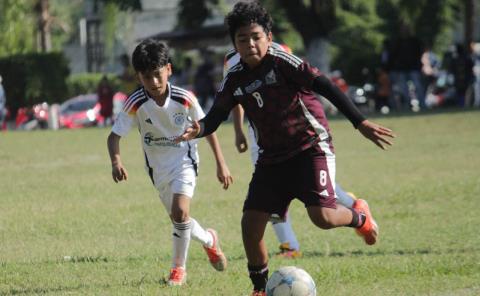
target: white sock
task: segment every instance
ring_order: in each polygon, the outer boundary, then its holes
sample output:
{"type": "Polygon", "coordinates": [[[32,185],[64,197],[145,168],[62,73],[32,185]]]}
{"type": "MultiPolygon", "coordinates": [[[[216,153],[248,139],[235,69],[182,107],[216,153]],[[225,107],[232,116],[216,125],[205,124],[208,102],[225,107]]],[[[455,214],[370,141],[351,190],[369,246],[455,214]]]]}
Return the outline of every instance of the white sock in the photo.
{"type": "Polygon", "coordinates": [[[210,232],[206,231],[196,220],[190,217],[190,222],[192,226],[191,229],[191,236],[194,240],[198,241],[203,244],[202,245],[210,247],[214,246],[213,245],[213,238],[210,232]]]}
{"type": "Polygon", "coordinates": [[[337,202],[343,205],[348,208],[352,208],[355,201],[349,194],[347,194],[339,184],[336,184],[335,193],[336,191],[337,198],[337,202]]]}
{"type": "Polygon", "coordinates": [[[282,243],[288,243],[290,248],[295,250],[299,250],[299,243],[296,238],[296,236],[291,225],[290,220],[289,214],[287,212],[286,217],[286,221],[284,222],[276,223],[272,223],[275,233],[279,242],[282,243]]]}
{"type": "Polygon", "coordinates": [[[186,222],[180,223],[173,222],[173,231],[172,235],[173,243],[173,256],[172,267],[181,267],[185,268],[186,264],[190,241],[192,225],[190,220],[186,222]]]}

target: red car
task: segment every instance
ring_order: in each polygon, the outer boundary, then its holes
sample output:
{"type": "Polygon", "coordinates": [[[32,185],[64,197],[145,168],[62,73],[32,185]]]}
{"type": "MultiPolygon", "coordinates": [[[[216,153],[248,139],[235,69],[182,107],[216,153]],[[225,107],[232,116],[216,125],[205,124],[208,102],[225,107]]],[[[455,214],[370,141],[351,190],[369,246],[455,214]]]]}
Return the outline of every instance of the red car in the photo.
{"type": "MultiPolygon", "coordinates": [[[[100,125],[104,125],[104,118],[100,114],[100,109],[101,109],[97,94],[88,94],[82,95],[70,99],[61,104],[59,114],[59,128],[80,128],[100,125]]],[[[119,110],[118,106],[122,106],[127,96],[121,92],[117,92],[114,96],[113,100],[114,112],[114,117],[118,114],[119,110]]]]}
{"type": "Polygon", "coordinates": [[[66,101],[60,105],[59,118],[59,128],[77,128],[93,126],[103,123],[103,119],[100,114],[100,105],[96,94],[88,94],[86,95],[81,95],[70,99],[66,101]]]}

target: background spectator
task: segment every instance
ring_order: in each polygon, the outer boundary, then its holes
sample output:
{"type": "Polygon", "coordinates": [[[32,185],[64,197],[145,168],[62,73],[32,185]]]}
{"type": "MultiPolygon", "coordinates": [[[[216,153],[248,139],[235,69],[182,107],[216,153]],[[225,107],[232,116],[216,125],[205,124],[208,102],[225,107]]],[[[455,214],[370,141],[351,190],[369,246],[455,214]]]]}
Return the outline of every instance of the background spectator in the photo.
{"type": "Polygon", "coordinates": [[[104,125],[109,125],[112,123],[113,99],[114,93],[113,89],[110,84],[106,75],[104,75],[101,80],[98,86],[97,91],[98,99],[101,106],[100,114],[104,117],[104,125]]]}
{"type": "Polygon", "coordinates": [[[452,58],[452,62],[450,65],[450,71],[454,78],[454,84],[456,95],[457,102],[459,106],[465,106],[465,98],[467,90],[472,86],[474,80],[473,69],[474,64],[472,59],[470,55],[465,48],[464,44],[456,44],[456,51],[452,58]]]}
{"type": "Polygon", "coordinates": [[[398,37],[392,41],[392,45],[388,57],[391,79],[394,90],[400,93],[405,104],[408,106],[424,108],[425,104],[424,96],[425,94],[424,88],[421,77],[422,64],[421,59],[423,52],[423,47],[421,42],[417,37],[413,35],[410,28],[407,24],[403,23],[400,27],[400,31],[398,37]],[[415,106],[408,84],[410,80],[415,88],[415,95],[418,102],[417,106],[415,106]]]}
{"type": "Polygon", "coordinates": [[[208,51],[204,53],[204,62],[198,67],[194,77],[194,92],[198,99],[200,104],[205,111],[209,110],[208,105],[209,101],[214,97],[216,90],[214,73],[215,69],[215,66],[213,62],[213,58],[212,53],[208,51]]]}

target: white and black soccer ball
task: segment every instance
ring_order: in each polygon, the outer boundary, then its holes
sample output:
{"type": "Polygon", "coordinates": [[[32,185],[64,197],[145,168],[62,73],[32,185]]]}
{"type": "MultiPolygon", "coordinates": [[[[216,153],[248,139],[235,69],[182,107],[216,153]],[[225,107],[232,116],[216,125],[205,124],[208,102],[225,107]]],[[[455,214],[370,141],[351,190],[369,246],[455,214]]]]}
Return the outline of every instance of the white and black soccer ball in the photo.
{"type": "Polygon", "coordinates": [[[316,287],[315,283],[310,275],[304,270],[300,268],[293,266],[285,266],[287,267],[282,267],[274,272],[270,277],[267,283],[266,288],[266,292],[267,296],[316,296],[316,287]]]}

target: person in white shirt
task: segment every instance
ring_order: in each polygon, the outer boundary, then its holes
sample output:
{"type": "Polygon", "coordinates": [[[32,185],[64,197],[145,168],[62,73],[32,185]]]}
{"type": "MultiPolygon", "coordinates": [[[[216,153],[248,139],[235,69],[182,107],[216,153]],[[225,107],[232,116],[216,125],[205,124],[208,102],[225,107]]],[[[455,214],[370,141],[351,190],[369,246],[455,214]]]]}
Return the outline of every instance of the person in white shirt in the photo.
{"type": "MultiPolygon", "coordinates": [[[[186,262],[191,237],[202,244],[213,267],[220,272],[226,268],[226,258],[220,248],[217,232],[212,229],[204,229],[196,220],[189,216],[190,202],[194,192],[199,159],[196,140],[179,143],[173,142],[174,138],[181,134],[192,120],[198,120],[204,117],[204,113],[193,93],[170,84],[168,80],[172,73],[172,67],[169,59],[168,46],[164,43],[150,38],[140,43],[135,49],[132,55],[132,63],[138,79],[142,86],[131,94],[125,102],[123,110],[118,116],[108,137],[108,149],[111,159],[113,180],[117,182],[127,180],[128,174],[121,160],[119,144],[121,137],[125,136],[134,127],[140,132],[145,161],[145,167],[153,184],[158,191],[161,200],[170,216],[173,226],[173,258],[168,281],[168,285],[183,285],[186,280],[186,262]]],[[[233,181],[216,137],[213,133],[207,140],[214,154],[217,165],[217,178],[226,190],[233,181]]]]}

